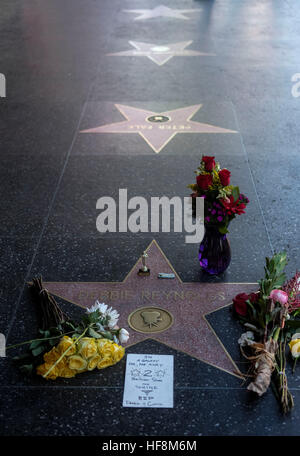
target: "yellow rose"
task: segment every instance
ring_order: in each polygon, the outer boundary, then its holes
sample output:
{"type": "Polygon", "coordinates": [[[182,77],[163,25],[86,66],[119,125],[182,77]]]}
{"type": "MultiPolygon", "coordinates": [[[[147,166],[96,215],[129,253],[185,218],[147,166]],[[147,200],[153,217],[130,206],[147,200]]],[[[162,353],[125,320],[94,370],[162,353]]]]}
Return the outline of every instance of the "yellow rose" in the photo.
{"type": "Polygon", "coordinates": [[[99,349],[99,353],[102,358],[107,357],[112,357],[113,353],[113,347],[111,346],[110,348],[110,346],[106,348],[104,346],[100,351],[99,349]]]}
{"type": "Polygon", "coordinates": [[[58,369],[60,371],[66,368],[68,368],[68,364],[67,359],[65,356],[56,366],[58,369]]]}
{"type": "Polygon", "coordinates": [[[298,358],[300,355],[300,339],[295,339],[290,341],[289,345],[291,352],[291,353],[294,358],[298,358]]]}
{"type": "MultiPolygon", "coordinates": [[[[37,367],[37,374],[43,376],[45,375],[52,366],[54,364],[50,364],[44,363],[44,364],[37,367]]],[[[59,371],[56,367],[51,370],[51,372],[45,377],[47,380],[52,379],[50,380],[55,380],[59,375],[59,371]]]]}
{"type": "Polygon", "coordinates": [[[104,358],[97,364],[97,368],[100,369],[102,369],[110,366],[114,364],[112,358],[110,357],[106,357],[104,358]]]}
{"type": "Polygon", "coordinates": [[[107,339],[98,339],[97,341],[97,345],[98,349],[102,349],[105,346],[111,345],[114,343],[111,340],[107,339]]]}
{"type": "Polygon", "coordinates": [[[59,358],[61,354],[60,353],[57,349],[58,348],[54,347],[49,352],[45,353],[43,357],[45,362],[46,363],[50,364],[54,364],[59,358]]]}
{"type": "Polygon", "coordinates": [[[113,359],[115,363],[119,362],[123,357],[125,353],[125,351],[124,347],[119,346],[116,344],[115,343],[114,348],[113,359]]]}
{"type": "Polygon", "coordinates": [[[114,349],[113,347],[114,345],[112,341],[106,339],[102,339],[97,342],[98,349],[98,353],[103,357],[107,356],[111,356],[113,353],[114,349]]]}
{"type": "Polygon", "coordinates": [[[96,368],[98,364],[101,360],[101,356],[98,354],[97,354],[93,356],[88,362],[87,370],[91,371],[92,370],[96,368]]]}
{"type": "Polygon", "coordinates": [[[87,361],[80,356],[76,355],[73,355],[68,358],[68,367],[73,370],[82,371],[87,367],[87,361]]]}
{"type": "MultiPolygon", "coordinates": [[[[44,355],[44,359],[47,364],[52,365],[56,363],[61,356],[61,354],[57,349],[55,346],[51,351],[45,354],[44,355]]],[[[59,370],[63,368],[67,367],[67,363],[65,355],[56,365],[55,367],[59,370]]]]}
{"type": "Polygon", "coordinates": [[[59,371],[59,376],[65,378],[71,378],[75,376],[76,375],[76,371],[73,370],[68,367],[66,367],[64,368],[59,371]]]}
{"type": "Polygon", "coordinates": [[[79,350],[79,354],[85,359],[87,359],[97,354],[97,345],[95,341],[95,339],[86,337],[87,338],[82,338],[78,343],[79,350]]]}
{"type": "MultiPolygon", "coordinates": [[[[57,347],[57,349],[61,355],[68,349],[72,346],[73,342],[74,342],[73,339],[67,336],[64,336],[59,343],[57,347]]],[[[66,356],[70,356],[75,354],[76,352],[76,348],[75,343],[72,348],[70,348],[66,354],[66,356]]]]}

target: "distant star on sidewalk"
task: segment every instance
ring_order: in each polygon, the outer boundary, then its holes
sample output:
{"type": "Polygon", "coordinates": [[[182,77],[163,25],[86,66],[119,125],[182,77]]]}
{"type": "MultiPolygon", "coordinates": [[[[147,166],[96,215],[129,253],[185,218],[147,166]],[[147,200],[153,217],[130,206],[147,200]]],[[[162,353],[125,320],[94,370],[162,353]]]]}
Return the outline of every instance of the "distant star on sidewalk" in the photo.
{"type": "Polygon", "coordinates": [[[159,5],[153,9],[142,9],[126,10],[122,10],[130,13],[135,13],[139,15],[133,20],[140,20],[153,18],[160,17],[171,17],[179,19],[187,20],[191,19],[184,14],[186,13],[192,13],[202,11],[201,9],[172,9],[163,5],[159,5]]]}
{"type": "Polygon", "coordinates": [[[160,152],[177,133],[236,133],[238,132],[208,124],[190,120],[202,106],[202,104],[194,105],[159,113],[125,105],[115,104],[116,107],[127,120],[119,122],[103,125],[93,128],[83,130],[79,133],[138,133],[156,153],[160,152]]]}
{"type": "Polygon", "coordinates": [[[106,54],[109,56],[136,56],[134,57],[146,56],[147,57],[158,65],[163,65],[173,57],[176,56],[214,56],[215,54],[206,53],[198,51],[192,50],[186,50],[184,49],[193,43],[193,41],[187,41],[170,44],[159,45],[152,43],[139,42],[133,41],[128,42],[135,48],[134,50],[122,51],[121,52],[106,54]]]}

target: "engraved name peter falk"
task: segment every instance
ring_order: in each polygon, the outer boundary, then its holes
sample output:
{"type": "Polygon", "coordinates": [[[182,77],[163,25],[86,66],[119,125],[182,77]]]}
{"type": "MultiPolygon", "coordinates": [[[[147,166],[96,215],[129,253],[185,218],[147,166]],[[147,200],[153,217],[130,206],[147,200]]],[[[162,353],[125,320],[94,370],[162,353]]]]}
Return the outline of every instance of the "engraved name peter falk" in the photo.
{"type": "MultiPolygon", "coordinates": [[[[140,290],[138,295],[129,290],[107,289],[99,292],[95,291],[80,290],[78,293],[78,299],[86,298],[90,299],[107,300],[105,301],[124,300],[131,299],[139,297],[139,298],[147,300],[151,299],[152,300],[162,299],[167,300],[182,300],[198,298],[200,299],[204,295],[200,292],[194,291],[173,291],[151,290],[140,290]]],[[[219,292],[213,297],[216,299],[225,300],[225,292],[219,292]]]]}

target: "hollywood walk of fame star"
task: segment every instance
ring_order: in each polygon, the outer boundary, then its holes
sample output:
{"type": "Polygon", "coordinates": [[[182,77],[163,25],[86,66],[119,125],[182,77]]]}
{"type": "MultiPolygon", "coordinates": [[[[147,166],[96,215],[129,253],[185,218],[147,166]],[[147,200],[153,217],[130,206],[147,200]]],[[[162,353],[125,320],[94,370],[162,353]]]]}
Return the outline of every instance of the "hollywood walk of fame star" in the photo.
{"type": "Polygon", "coordinates": [[[133,56],[137,57],[141,56],[145,56],[161,67],[163,65],[175,56],[214,56],[215,54],[206,53],[198,51],[192,50],[186,50],[185,48],[192,44],[194,42],[192,41],[179,42],[171,44],[158,45],[151,43],[138,42],[132,41],[128,41],[136,50],[121,51],[121,52],[106,54],[109,56],[133,56]]]}
{"type": "Polygon", "coordinates": [[[126,10],[122,10],[129,13],[135,13],[139,15],[133,20],[141,20],[159,17],[170,17],[178,19],[189,20],[190,18],[184,15],[187,13],[191,13],[203,11],[200,9],[172,9],[163,5],[160,5],[152,9],[142,9],[126,10]]]}
{"type": "Polygon", "coordinates": [[[202,106],[202,104],[194,105],[181,108],[160,113],[150,111],[125,105],[115,104],[116,107],[127,120],[83,130],[79,133],[138,133],[156,153],[160,152],[177,133],[237,133],[237,131],[227,129],[200,122],[190,120],[202,106]]]}
{"type": "Polygon", "coordinates": [[[150,338],[180,351],[184,352],[213,366],[236,376],[240,372],[207,320],[206,315],[229,305],[235,295],[241,292],[249,293],[257,290],[257,284],[237,283],[184,283],[177,274],[154,239],[147,249],[151,273],[150,277],[140,277],[137,273],[142,264],[140,258],[122,282],[45,282],[44,286],[53,294],[65,300],[84,308],[92,306],[97,298],[116,309],[121,315],[118,323],[119,327],[125,327],[130,333],[130,346],[150,338]],[[133,330],[129,327],[128,318],[136,310],[146,306],[158,306],[173,315],[173,324],[163,331],[159,331],[154,328],[151,334],[133,330]],[[158,272],[169,273],[173,272],[176,277],[171,280],[158,278],[158,272]]]}

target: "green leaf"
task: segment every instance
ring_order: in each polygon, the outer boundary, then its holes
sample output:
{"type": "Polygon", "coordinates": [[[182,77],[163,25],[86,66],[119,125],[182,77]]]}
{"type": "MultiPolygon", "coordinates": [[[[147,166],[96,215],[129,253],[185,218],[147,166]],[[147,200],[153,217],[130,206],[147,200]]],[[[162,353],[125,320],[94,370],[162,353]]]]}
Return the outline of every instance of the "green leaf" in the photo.
{"type": "Polygon", "coordinates": [[[52,347],[58,344],[59,339],[55,338],[57,339],[50,339],[48,342],[51,347],[52,347]]]}
{"type": "Polygon", "coordinates": [[[298,320],[292,320],[290,319],[285,321],[285,326],[288,328],[292,328],[297,330],[294,332],[300,332],[300,321],[298,320]]]}
{"type": "Polygon", "coordinates": [[[33,364],[26,364],[28,365],[24,365],[20,366],[20,368],[21,372],[27,375],[28,375],[32,374],[33,370],[33,364]]]}
{"type": "Polygon", "coordinates": [[[14,361],[20,361],[26,359],[28,359],[30,357],[29,353],[23,353],[23,354],[15,356],[11,359],[14,361]]]}
{"type": "Polygon", "coordinates": [[[189,188],[194,191],[198,190],[197,189],[197,184],[190,184],[186,187],[189,188]]]}
{"type": "Polygon", "coordinates": [[[65,323],[66,327],[70,327],[71,329],[75,330],[75,325],[70,321],[68,321],[65,323]]]}
{"type": "Polygon", "coordinates": [[[32,354],[33,356],[37,356],[46,350],[44,345],[40,346],[38,346],[38,347],[32,350],[32,354]]]}
{"type": "Polygon", "coordinates": [[[226,226],[223,225],[218,228],[218,229],[221,234],[225,234],[229,232],[230,231],[228,231],[226,226]]]}
{"type": "Polygon", "coordinates": [[[276,277],[276,278],[273,283],[273,289],[278,288],[282,286],[286,280],[286,276],[285,273],[283,273],[276,277]]]}
{"type": "Polygon", "coordinates": [[[113,340],[113,337],[111,333],[107,331],[101,331],[100,335],[101,334],[104,338],[111,340],[113,340]]]}
{"type": "Polygon", "coordinates": [[[234,199],[234,201],[235,203],[238,199],[240,194],[239,187],[235,186],[237,187],[233,187],[232,191],[232,195],[234,199]]]}
{"type": "Polygon", "coordinates": [[[45,342],[42,340],[35,340],[30,344],[29,349],[31,350],[36,348],[45,342]]]}
{"type": "Polygon", "coordinates": [[[90,336],[97,339],[102,338],[102,336],[92,328],[89,328],[88,332],[90,336]]]}

